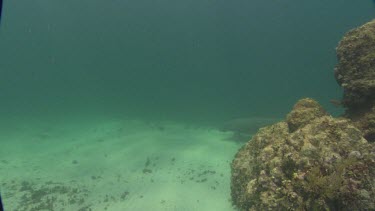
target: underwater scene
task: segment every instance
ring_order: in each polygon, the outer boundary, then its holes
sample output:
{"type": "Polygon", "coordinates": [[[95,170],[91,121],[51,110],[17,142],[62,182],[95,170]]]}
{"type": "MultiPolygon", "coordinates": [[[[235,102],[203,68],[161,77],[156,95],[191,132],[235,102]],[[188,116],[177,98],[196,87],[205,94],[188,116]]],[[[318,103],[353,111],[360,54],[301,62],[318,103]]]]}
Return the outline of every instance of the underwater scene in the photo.
{"type": "Polygon", "coordinates": [[[52,0],[0,0],[0,143],[0,211],[217,211],[310,210],[375,210],[375,19],[375,1],[369,0],[308,1],[304,0],[176,0],[66,0],[62,1],[52,0]]]}

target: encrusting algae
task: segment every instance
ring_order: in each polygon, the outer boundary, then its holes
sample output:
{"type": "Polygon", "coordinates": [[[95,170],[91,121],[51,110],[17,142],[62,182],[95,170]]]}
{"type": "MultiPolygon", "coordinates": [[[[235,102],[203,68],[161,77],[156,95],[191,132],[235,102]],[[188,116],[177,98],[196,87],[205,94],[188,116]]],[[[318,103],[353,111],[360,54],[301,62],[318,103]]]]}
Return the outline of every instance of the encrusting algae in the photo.
{"type": "Polygon", "coordinates": [[[335,118],[329,115],[315,100],[308,98],[299,100],[284,121],[260,129],[256,135],[238,151],[231,165],[232,172],[231,183],[231,193],[233,204],[241,210],[368,210],[375,210],[375,147],[374,140],[375,122],[374,89],[371,84],[375,81],[375,60],[362,59],[361,55],[366,54],[365,58],[375,54],[375,47],[368,46],[361,39],[370,39],[375,38],[375,20],[355,30],[348,33],[340,43],[338,50],[339,64],[335,71],[337,80],[344,88],[343,106],[348,109],[343,117],[335,118]],[[348,77],[355,72],[357,78],[360,82],[349,85],[353,80],[348,77]],[[357,35],[350,45],[351,36],[357,33],[366,35],[357,35]],[[362,89],[364,82],[369,82],[367,89],[362,89]],[[371,62],[360,66],[363,61],[371,62]],[[367,50],[357,46],[367,46],[367,50]],[[358,84],[362,84],[359,88],[355,88],[358,84]],[[352,52],[360,48],[360,51],[352,52]],[[343,46],[351,46],[347,48],[343,46]]]}

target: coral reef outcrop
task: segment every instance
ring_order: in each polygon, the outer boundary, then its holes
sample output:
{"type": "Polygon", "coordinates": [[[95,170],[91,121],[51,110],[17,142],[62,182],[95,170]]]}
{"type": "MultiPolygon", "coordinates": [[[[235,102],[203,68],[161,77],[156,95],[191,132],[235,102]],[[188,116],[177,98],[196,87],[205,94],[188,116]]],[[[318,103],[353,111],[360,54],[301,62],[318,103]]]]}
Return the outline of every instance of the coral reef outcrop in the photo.
{"type": "Polygon", "coordinates": [[[362,26],[348,32],[339,43],[339,44],[336,50],[339,63],[338,64],[335,69],[335,77],[338,82],[343,88],[344,92],[344,96],[342,101],[343,105],[349,108],[362,107],[370,104],[374,104],[375,98],[375,20],[374,20],[362,26]]]}
{"type": "Polygon", "coordinates": [[[325,113],[317,102],[311,99],[301,99],[288,115],[287,120],[261,129],[236,155],[231,166],[232,170],[231,191],[233,203],[241,210],[375,210],[375,149],[363,136],[362,132],[353,125],[350,120],[343,118],[334,118],[325,113]],[[298,121],[303,119],[303,113],[307,116],[306,121],[298,121]]]}
{"type": "Polygon", "coordinates": [[[354,109],[346,111],[346,112],[345,116],[350,119],[352,120],[353,124],[363,132],[365,139],[366,139],[370,142],[375,142],[375,105],[370,108],[366,109],[354,109]]]}
{"type": "Polygon", "coordinates": [[[231,165],[231,195],[233,204],[238,208],[245,211],[262,210],[328,210],[333,211],[350,210],[375,210],[375,45],[375,20],[347,33],[337,47],[338,64],[335,69],[335,77],[344,92],[342,100],[340,104],[346,108],[345,114],[341,117],[335,118],[329,115],[315,100],[308,98],[300,100],[296,103],[292,111],[287,115],[285,120],[260,129],[255,136],[238,151],[231,165]]]}
{"type": "Polygon", "coordinates": [[[301,127],[308,124],[313,120],[318,117],[320,117],[326,115],[325,111],[316,101],[312,99],[307,98],[302,100],[301,100],[296,103],[293,110],[287,115],[286,120],[288,124],[288,126],[291,132],[293,132],[300,127],[301,127]]]}
{"type": "Polygon", "coordinates": [[[347,108],[345,116],[355,122],[355,125],[364,132],[364,137],[369,141],[375,141],[375,20],[374,20],[353,30],[349,31],[339,43],[337,50],[338,64],[335,69],[335,78],[343,89],[344,93],[342,101],[342,105],[347,108]]]}

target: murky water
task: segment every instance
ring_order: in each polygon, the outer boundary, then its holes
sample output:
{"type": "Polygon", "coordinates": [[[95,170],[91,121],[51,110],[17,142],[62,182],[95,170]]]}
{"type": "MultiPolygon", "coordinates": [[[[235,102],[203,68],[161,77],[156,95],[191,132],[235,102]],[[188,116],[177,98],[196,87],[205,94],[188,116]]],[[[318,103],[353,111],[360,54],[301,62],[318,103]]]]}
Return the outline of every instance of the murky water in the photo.
{"type": "Polygon", "coordinates": [[[305,97],[315,98],[333,114],[340,112],[328,100],[341,98],[341,92],[333,77],[333,69],[336,62],[335,47],[345,32],[370,20],[375,16],[375,5],[372,0],[354,1],[348,0],[328,1],[275,0],[271,1],[255,0],[244,1],[200,0],[179,1],[165,0],[151,1],[147,0],[75,1],[34,1],[5,1],[0,34],[0,103],[0,187],[6,210],[206,210],[231,210],[229,186],[230,178],[230,163],[238,148],[260,127],[283,118],[298,98],[305,97]]]}

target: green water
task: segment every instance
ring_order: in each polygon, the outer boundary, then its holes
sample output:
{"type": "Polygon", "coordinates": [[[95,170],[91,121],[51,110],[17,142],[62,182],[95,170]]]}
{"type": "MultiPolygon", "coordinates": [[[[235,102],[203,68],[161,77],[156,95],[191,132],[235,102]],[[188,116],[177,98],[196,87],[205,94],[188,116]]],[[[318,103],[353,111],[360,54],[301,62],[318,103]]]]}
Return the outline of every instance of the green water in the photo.
{"type": "MultiPolygon", "coordinates": [[[[5,1],[0,36],[0,142],[4,144],[0,149],[0,187],[10,210],[24,209],[39,210],[28,200],[22,202],[26,181],[34,191],[49,181],[72,186],[69,181],[73,180],[88,193],[83,204],[71,203],[70,210],[89,207],[93,210],[205,210],[230,210],[229,193],[230,171],[229,164],[241,143],[231,141],[231,132],[216,127],[234,119],[245,118],[249,124],[283,118],[297,100],[303,97],[314,97],[331,113],[337,115],[342,111],[330,105],[329,99],[340,99],[342,93],[333,76],[333,69],[336,63],[335,47],[345,32],[375,18],[375,3],[370,0],[357,1],[349,0],[326,1],[286,0],[243,0],[235,1],[213,0],[120,0],[100,1],[96,0],[32,1],[5,1]],[[162,168],[153,170],[153,180],[143,171],[149,157],[162,168]],[[142,189],[142,185],[152,180],[151,188],[142,189]],[[190,180],[189,172],[196,175],[191,183],[180,182],[190,180]],[[82,166],[74,170],[75,160],[82,166]],[[105,201],[107,193],[114,198],[105,201]],[[213,177],[202,178],[203,172],[213,177]],[[97,175],[104,179],[95,183],[97,175]],[[116,175],[129,178],[121,180],[116,175]],[[170,163],[173,158],[179,163],[170,163]]],[[[62,205],[56,202],[49,210],[53,210],[62,205]]],[[[67,196],[57,191],[57,198],[67,196]]]]}
{"type": "Polygon", "coordinates": [[[144,0],[122,1],[40,1],[5,1],[3,23],[0,36],[1,110],[5,113],[48,113],[52,115],[68,111],[91,111],[95,113],[125,113],[129,115],[177,120],[211,120],[215,121],[246,116],[283,116],[298,98],[307,96],[315,98],[330,110],[329,99],[340,98],[341,92],[333,78],[333,68],[336,62],[335,48],[344,32],[373,18],[375,13],[373,1],[368,0],[356,2],[349,0],[327,2],[322,0],[316,1],[283,0],[265,1],[261,0],[241,1],[174,1],[170,0],[148,1],[144,0]]]}

